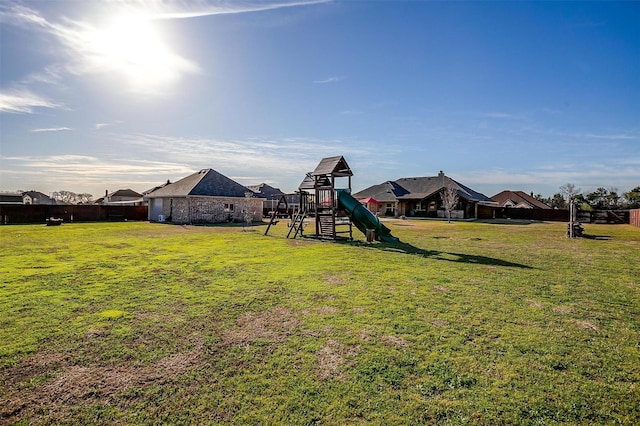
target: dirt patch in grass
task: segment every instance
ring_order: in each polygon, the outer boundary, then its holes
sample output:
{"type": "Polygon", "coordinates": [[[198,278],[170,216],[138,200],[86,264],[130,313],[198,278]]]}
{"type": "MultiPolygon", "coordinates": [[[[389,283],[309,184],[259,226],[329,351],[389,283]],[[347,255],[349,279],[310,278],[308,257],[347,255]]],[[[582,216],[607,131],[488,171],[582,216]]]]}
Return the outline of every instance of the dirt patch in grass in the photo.
{"type": "Polygon", "coordinates": [[[405,339],[401,338],[403,337],[393,336],[388,335],[381,338],[382,342],[389,346],[396,346],[405,347],[408,345],[405,339]]]}
{"type": "Polygon", "coordinates": [[[574,322],[576,326],[580,328],[594,331],[598,331],[598,327],[595,325],[587,321],[576,320],[575,322],[574,322]]]}
{"type": "Polygon", "coordinates": [[[0,423],[13,423],[22,418],[34,418],[35,413],[47,412],[51,415],[63,419],[69,416],[74,406],[78,404],[113,404],[118,402],[120,394],[131,388],[154,383],[161,384],[170,382],[173,378],[200,363],[201,347],[189,352],[176,354],[162,358],[147,366],[120,365],[116,366],[88,366],[70,365],[70,358],[63,354],[39,354],[25,361],[22,366],[16,368],[8,374],[8,380],[2,380],[6,391],[0,401],[0,423]],[[47,373],[53,377],[37,385],[32,384],[47,373]]]}
{"type": "Polygon", "coordinates": [[[437,286],[433,286],[433,290],[434,289],[443,293],[448,293],[450,291],[448,287],[438,285],[437,286]]]}
{"type": "Polygon", "coordinates": [[[286,241],[289,245],[294,246],[303,246],[312,244],[315,242],[311,241],[307,240],[307,241],[304,240],[288,239],[286,241]]]}
{"type": "Polygon", "coordinates": [[[300,322],[291,310],[283,307],[276,307],[267,311],[256,313],[246,313],[242,315],[236,320],[236,324],[234,328],[224,331],[222,335],[222,341],[224,345],[246,347],[259,340],[271,343],[278,343],[283,341],[294,332],[300,322]]]}
{"type": "Polygon", "coordinates": [[[342,366],[350,362],[347,358],[354,356],[359,348],[347,346],[338,341],[331,339],[329,339],[321,349],[316,354],[318,362],[316,370],[317,377],[321,380],[335,379],[339,380],[343,380],[347,377],[340,371],[342,366]]]}
{"type": "Polygon", "coordinates": [[[552,310],[554,313],[563,315],[570,314],[574,311],[573,310],[571,307],[567,306],[555,306],[557,307],[553,307],[552,310]]]}
{"type": "Polygon", "coordinates": [[[540,302],[533,300],[527,300],[525,303],[529,306],[540,309],[541,307],[542,309],[544,305],[540,302]]]}
{"type": "Polygon", "coordinates": [[[432,325],[439,328],[447,326],[449,323],[448,321],[444,320],[435,320],[431,322],[432,325]]]}
{"type": "Polygon", "coordinates": [[[319,307],[311,309],[305,309],[303,312],[304,315],[308,315],[312,314],[319,315],[331,315],[336,314],[341,311],[340,310],[334,306],[319,306],[319,307]]]}
{"type": "Polygon", "coordinates": [[[325,280],[326,283],[330,285],[336,285],[334,286],[344,285],[347,281],[342,277],[334,275],[329,275],[325,280]]]}
{"type": "Polygon", "coordinates": [[[372,336],[375,333],[371,330],[367,329],[363,329],[359,331],[357,335],[360,340],[367,342],[371,340],[372,336]]]}

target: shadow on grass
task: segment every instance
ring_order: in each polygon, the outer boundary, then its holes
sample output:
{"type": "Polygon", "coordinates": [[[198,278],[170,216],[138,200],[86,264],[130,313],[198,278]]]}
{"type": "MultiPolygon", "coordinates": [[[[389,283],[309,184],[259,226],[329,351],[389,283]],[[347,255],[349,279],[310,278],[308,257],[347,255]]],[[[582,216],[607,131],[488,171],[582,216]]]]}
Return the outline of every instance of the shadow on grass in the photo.
{"type": "Polygon", "coordinates": [[[612,236],[606,235],[596,235],[584,234],[584,232],[581,236],[581,238],[597,240],[611,240],[612,238],[612,236]]]}
{"type": "Polygon", "coordinates": [[[433,250],[427,250],[419,248],[407,243],[397,242],[399,243],[370,243],[359,241],[340,240],[338,243],[390,252],[417,255],[432,259],[453,262],[483,265],[510,267],[529,269],[534,269],[527,265],[507,261],[500,259],[484,256],[474,255],[462,253],[448,252],[433,250]]]}

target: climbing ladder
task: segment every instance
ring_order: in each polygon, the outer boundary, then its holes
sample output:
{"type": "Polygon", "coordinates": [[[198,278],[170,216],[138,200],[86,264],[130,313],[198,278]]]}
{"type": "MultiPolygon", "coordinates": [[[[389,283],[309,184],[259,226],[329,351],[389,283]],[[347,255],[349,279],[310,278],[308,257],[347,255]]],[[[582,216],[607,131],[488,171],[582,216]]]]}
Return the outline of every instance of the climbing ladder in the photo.
{"type": "Polygon", "coordinates": [[[303,234],[303,225],[306,214],[305,210],[300,209],[295,212],[294,213],[287,236],[287,238],[295,238],[300,234],[301,237],[303,234]],[[292,237],[291,236],[292,231],[294,233],[292,237]]]}

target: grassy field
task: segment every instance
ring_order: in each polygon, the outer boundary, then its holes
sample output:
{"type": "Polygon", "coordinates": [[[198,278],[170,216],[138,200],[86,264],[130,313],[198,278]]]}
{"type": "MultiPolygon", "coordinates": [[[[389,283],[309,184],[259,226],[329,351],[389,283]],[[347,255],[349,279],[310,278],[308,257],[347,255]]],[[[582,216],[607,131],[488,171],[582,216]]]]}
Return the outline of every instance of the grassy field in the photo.
{"type": "Polygon", "coordinates": [[[287,228],[282,221],[265,238],[263,225],[244,233],[241,227],[188,227],[143,223],[66,224],[60,227],[0,226],[0,423],[35,424],[388,424],[640,424],[640,229],[629,226],[584,225],[589,238],[568,240],[563,223],[450,223],[431,221],[390,221],[388,226],[404,243],[396,245],[358,241],[337,243],[284,239],[287,228]]]}

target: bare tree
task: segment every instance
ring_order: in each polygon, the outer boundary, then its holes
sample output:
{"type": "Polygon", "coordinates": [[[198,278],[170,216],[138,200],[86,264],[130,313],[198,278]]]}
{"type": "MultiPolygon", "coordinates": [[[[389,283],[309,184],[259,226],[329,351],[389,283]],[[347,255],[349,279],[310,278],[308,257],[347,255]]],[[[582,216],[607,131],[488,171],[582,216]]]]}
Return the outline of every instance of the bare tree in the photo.
{"type": "Polygon", "coordinates": [[[251,227],[253,223],[253,219],[256,213],[247,209],[242,211],[244,221],[243,228],[243,232],[244,231],[251,227]]]}
{"type": "Polygon", "coordinates": [[[79,193],[81,194],[77,194],[78,203],[81,204],[91,204],[93,201],[93,195],[88,193],[79,193]]]}
{"type": "Polygon", "coordinates": [[[451,223],[451,211],[454,210],[458,203],[459,195],[456,189],[450,186],[446,186],[440,194],[443,203],[443,207],[447,213],[448,222],[451,223]]]}
{"type": "Polygon", "coordinates": [[[561,192],[564,197],[567,204],[569,204],[571,200],[575,199],[575,197],[579,194],[581,190],[580,188],[576,188],[574,184],[570,183],[566,183],[568,184],[563,185],[559,188],[561,192]]]}
{"type": "Polygon", "coordinates": [[[62,204],[91,204],[93,196],[87,193],[82,193],[78,194],[71,191],[65,190],[54,192],[52,194],[52,198],[56,200],[57,203],[62,204]]]}
{"type": "Polygon", "coordinates": [[[76,193],[66,190],[61,190],[53,193],[53,197],[56,201],[57,203],[64,204],[75,204],[77,195],[76,193]]]}

